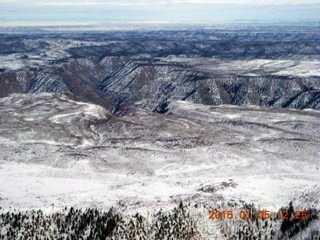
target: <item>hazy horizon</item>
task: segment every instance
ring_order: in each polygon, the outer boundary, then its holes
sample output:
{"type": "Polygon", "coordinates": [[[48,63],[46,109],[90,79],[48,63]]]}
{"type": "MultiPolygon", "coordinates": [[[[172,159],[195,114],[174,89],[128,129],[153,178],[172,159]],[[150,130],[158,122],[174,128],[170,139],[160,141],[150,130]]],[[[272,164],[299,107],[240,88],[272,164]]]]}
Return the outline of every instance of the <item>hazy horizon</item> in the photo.
{"type": "Polygon", "coordinates": [[[142,23],[204,23],[230,21],[296,21],[319,20],[320,4],[320,0],[312,0],[307,2],[299,0],[277,0],[258,1],[252,0],[242,0],[238,1],[232,0],[167,0],[147,1],[143,0],[133,1],[127,0],[113,1],[109,0],[105,1],[99,0],[82,0],[78,1],[72,0],[67,1],[55,0],[49,0],[45,1],[33,0],[26,1],[18,0],[0,0],[0,25],[55,25],[117,23],[137,22],[142,23]]]}

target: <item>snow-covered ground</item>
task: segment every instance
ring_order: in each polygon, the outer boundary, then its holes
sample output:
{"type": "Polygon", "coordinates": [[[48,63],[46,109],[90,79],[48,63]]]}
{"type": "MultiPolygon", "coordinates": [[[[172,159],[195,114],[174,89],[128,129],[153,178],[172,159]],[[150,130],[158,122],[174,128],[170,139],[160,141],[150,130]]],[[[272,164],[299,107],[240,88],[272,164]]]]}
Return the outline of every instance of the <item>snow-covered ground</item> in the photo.
{"type": "Polygon", "coordinates": [[[190,203],[241,200],[271,210],[276,210],[292,201],[301,209],[313,207],[319,208],[320,190],[320,128],[319,124],[320,112],[312,110],[305,111],[270,109],[263,109],[258,107],[212,106],[197,105],[181,101],[173,103],[169,106],[171,115],[160,115],[141,110],[129,116],[113,117],[99,106],[76,102],[60,94],[39,93],[22,95],[18,94],[0,100],[0,206],[5,209],[10,208],[28,209],[37,208],[56,210],[66,206],[106,208],[120,204],[127,206],[128,211],[142,211],[168,207],[180,200],[184,200],[190,203]]]}
{"type": "MultiPolygon", "coordinates": [[[[93,41],[68,40],[62,39],[55,39],[45,38],[40,40],[35,40],[27,39],[23,41],[23,43],[27,49],[33,49],[33,52],[17,53],[12,53],[0,55],[0,67],[9,70],[17,70],[22,69],[26,67],[31,67],[36,68],[42,66],[46,66],[51,65],[51,61],[57,61],[68,58],[71,56],[67,51],[68,49],[76,47],[99,46],[106,44],[105,42],[93,41]],[[45,47],[40,47],[41,45],[45,45],[45,47]]],[[[111,42],[107,42],[110,44],[111,42]]]]}
{"type": "Polygon", "coordinates": [[[219,74],[235,74],[249,76],[263,76],[267,74],[271,75],[280,76],[305,77],[320,77],[319,69],[320,65],[320,61],[316,59],[310,60],[272,59],[265,59],[243,60],[224,60],[212,58],[213,59],[203,58],[194,58],[180,57],[170,56],[169,58],[163,59],[168,61],[185,63],[190,65],[201,71],[209,72],[213,72],[219,74]]]}

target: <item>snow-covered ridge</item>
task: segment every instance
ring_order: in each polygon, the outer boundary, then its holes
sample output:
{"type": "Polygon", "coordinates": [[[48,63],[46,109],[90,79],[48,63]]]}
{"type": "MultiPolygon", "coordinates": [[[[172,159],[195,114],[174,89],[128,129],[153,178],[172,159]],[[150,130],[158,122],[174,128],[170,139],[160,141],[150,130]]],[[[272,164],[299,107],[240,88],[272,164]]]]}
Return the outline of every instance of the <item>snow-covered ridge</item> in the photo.
{"type": "MultiPolygon", "coordinates": [[[[215,106],[196,104],[186,101],[176,101],[170,103],[168,107],[168,113],[180,116],[203,121],[207,122],[230,121],[234,120],[235,121],[248,122],[266,124],[275,124],[280,123],[284,121],[300,121],[302,122],[307,120],[310,123],[316,124],[320,117],[320,111],[311,109],[306,110],[302,111],[291,109],[282,109],[264,108],[252,105],[243,106],[225,105],[221,105],[215,106]]],[[[317,129],[313,129],[313,131],[317,129]]]]}
{"type": "Polygon", "coordinates": [[[33,143],[44,143],[56,145],[73,145],[75,146],[88,143],[98,141],[96,134],[90,130],[90,124],[99,121],[107,121],[111,115],[107,110],[100,106],[93,104],[75,101],[71,95],[59,93],[36,93],[32,94],[13,94],[5,98],[0,98],[0,106],[3,110],[1,113],[1,122],[2,126],[7,126],[13,129],[12,133],[6,136],[7,138],[22,144],[33,143]]]}

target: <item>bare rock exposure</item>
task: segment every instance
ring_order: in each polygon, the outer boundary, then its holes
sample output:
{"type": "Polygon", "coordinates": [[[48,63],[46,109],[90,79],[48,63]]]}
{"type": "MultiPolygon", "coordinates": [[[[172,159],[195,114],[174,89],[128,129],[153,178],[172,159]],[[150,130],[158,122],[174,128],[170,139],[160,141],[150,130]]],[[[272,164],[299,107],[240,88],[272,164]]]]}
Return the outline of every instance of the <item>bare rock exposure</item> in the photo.
{"type": "Polygon", "coordinates": [[[10,34],[1,27],[0,44],[0,239],[45,239],[169,239],[319,239],[320,179],[320,60],[319,29],[317,25],[311,27],[291,26],[286,29],[274,26],[257,25],[235,29],[231,27],[203,28],[188,26],[181,29],[166,29],[130,31],[70,31],[44,27],[12,28],[10,34]],[[221,219],[209,219],[213,210],[226,211],[221,219]],[[269,218],[261,218],[261,211],[269,211],[269,218]],[[249,210],[252,215],[249,219],[241,219],[249,210]],[[288,213],[289,217],[284,219],[280,213],[288,213]],[[306,215],[294,215],[301,212],[306,215]]]}

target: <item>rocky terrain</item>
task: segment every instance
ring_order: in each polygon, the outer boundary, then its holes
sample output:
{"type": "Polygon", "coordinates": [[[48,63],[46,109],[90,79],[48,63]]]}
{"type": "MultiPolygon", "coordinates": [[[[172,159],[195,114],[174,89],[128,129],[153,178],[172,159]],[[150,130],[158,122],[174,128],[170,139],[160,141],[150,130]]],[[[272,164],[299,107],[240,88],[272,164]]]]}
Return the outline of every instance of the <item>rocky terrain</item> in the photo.
{"type": "Polygon", "coordinates": [[[201,28],[165,29],[129,31],[71,31],[71,29],[25,28],[0,29],[0,89],[0,239],[269,239],[319,239],[320,179],[320,120],[319,30],[316,26],[297,26],[279,27],[258,26],[201,28]],[[209,219],[209,209],[224,211],[270,211],[271,219],[259,219],[255,213],[252,219],[209,219]],[[308,216],[301,220],[294,219],[294,210],[306,210],[308,216]],[[288,219],[277,218],[278,210],[291,212],[288,219]]]}
{"type": "Polygon", "coordinates": [[[252,27],[231,27],[200,28],[191,27],[184,30],[171,30],[109,31],[105,32],[93,31],[82,31],[76,32],[31,28],[0,35],[0,96],[3,97],[16,92],[24,93],[39,92],[70,92],[82,100],[104,106],[113,113],[124,114],[138,107],[159,112],[166,112],[168,103],[178,100],[186,100],[191,102],[216,105],[223,104],[269,106],[273,107],[303,109],[308,108],[319,109],[319,95],[320,37],[317,25],[303,27],[299,26],[277,27],[260,26],[252,27]]]}

